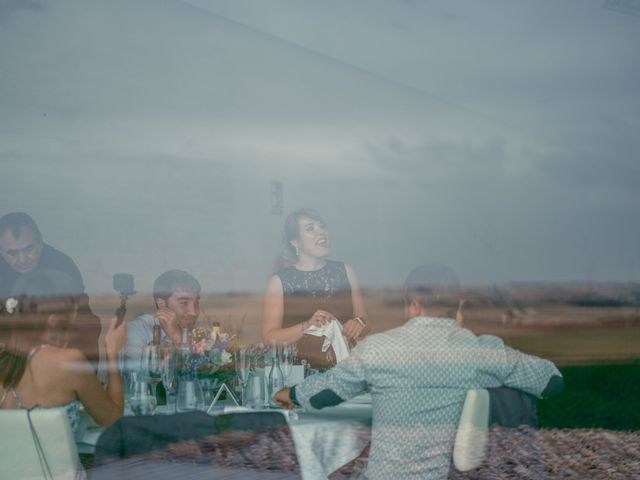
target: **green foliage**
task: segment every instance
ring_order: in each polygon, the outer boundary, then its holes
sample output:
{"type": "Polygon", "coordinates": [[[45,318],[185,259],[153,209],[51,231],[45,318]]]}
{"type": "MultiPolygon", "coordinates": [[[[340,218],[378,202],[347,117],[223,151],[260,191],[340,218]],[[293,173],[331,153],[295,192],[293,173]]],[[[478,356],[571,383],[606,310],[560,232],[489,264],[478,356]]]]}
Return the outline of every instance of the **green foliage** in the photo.
{"type": "Polygon", "coordinates": [[[564,392],[558,397],[538,402],[538,409],[540,426],[546,428],[601,428],[613,430],[640,430],[640,361],[630,363],[577,366],[566,366],[560,368],[565,380],[564,392]]]}

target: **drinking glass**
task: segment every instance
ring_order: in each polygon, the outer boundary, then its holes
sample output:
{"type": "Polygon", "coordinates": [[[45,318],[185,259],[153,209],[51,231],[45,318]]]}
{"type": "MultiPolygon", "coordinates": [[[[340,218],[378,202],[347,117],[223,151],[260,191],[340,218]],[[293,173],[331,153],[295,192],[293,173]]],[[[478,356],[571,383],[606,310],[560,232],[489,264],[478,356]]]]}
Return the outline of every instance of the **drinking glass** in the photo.
{"type": "Polygon", "coordinates": [[[244,347],[241,347],[235,354],[234,358],[236,371],[241,385],[241,394],[242,404],[245,405],[245,393],[249,376],[251,371],[250,364],[250,355],[244,347]]]}
{"type": "Polygon", "coordinates": [[[289,386],[288,382],[292,371],[293,364],[293,360],[292,349],[293,345],[285,345],[283,348],[281,358],[280,366],[283,373],[285,382],[285,386],[289,386]]]}
{"type": "MultiPolygon", "coordinates": [[[[204,396],[204,400],[205,404],[209,405],[212,401],[221,385],[220,381],[210,375],[203,375],[198,378],[204,396]]],[[[212,370],[212,371],[208,373],[212,373],[216,370],[212,370]]]]}
{"type": "Polygon", "coordinates": [[[128,404],[131,395],[133,391],[133,384],[137,378],[139,372],[135,371],[130,371],[124,370],[120,372],[124,390],[125,402],[128,404]]]}
{"type": "Polygon", "coordinates": [[[310,364],[304,359],[301,362],[302,367],[303,365],[304,377],[306,378],[310,376],[312,376],[319,373],[319,370],[317,369],[312,368],[310,364]]]}
{"type": "Polygon", "coordinates": [[[151,384],[146,380],[138,378],[132,381],[128,402],[131,409],[134,415],[152,415],[156,408],[157,402],[151,384]]]}
{"type": "Polygon", "coordinates": [[[173,386],[175,378],[177,366],[177,356],[175,350],[172,346],[163,346],[161,349],[162,362],[161,360],[161,379],[167,395],[167,403],[169,406],[169,399],[172,393],[175,393],[173,386]]]}
{"type": "Polygon", "coordinates": [[[178,383],[178,387],[176,403],[176,408],[177,412],[184,412],[204,409],[204,397],[202,388],[197,378],[181,378],[178,383]]]}
{"type": "Polygon", "coordinates": [[[246,389],[246,400],[243,398],[243,404],[251,408],[260,409],[265,407],[265,388],[264,371],[253,369],[248,379],[248,383],[246,389]]]}

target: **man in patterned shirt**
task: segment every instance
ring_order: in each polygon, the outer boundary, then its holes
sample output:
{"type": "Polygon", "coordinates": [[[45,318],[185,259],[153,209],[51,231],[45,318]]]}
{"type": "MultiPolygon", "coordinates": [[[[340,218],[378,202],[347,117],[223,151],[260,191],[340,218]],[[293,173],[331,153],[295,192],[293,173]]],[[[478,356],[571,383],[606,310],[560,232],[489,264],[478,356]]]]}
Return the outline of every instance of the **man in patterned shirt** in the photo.
{"type": "Polygon", "coordinates": [[[372,393],[373,410],[371,450],[366,474],[369,479],[433,479],[446,478],[449,471],[455,434],[467,391],[471,389],[507,386],[543,398],[560,393],[563,386],[562,376],[553,363],[509,348],[497,336],[477,336],[460,326],[455,319],[461,300],[460,286],[455,274],[450,268],[436,265],[418,267],[409,276],[405,284],[405,316],[408,320],[403,326],[366,338],[355,347],[349,357],[324,374],[312,376],[292,388],[279,391],[274,398],[282,406],[288,408],[298,405],[317,409],[338,404],[368,390],[372,393]]]}

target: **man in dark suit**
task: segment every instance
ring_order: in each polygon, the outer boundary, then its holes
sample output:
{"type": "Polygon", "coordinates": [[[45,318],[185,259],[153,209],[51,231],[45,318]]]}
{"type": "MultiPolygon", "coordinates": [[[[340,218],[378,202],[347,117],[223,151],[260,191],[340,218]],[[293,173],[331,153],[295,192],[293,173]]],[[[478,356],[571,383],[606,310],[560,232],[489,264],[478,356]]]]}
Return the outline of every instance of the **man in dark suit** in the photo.
{"type": "Polygon", "coordinates": [[[98,341],[101,330],[100,319],[92,313],[89,306],[89,301],[80,271],[73,260],[65,254],[44,242],[38,227],[33,219],[25,213],[19,212],[13,212],[3,216],[0,221],[0,298],[4,299],[10,296],[15,285],[21,277],[35,271],[48,270],[60,271],[66,274],[73,280],[75,292],[70,292],[79,298],[79,307],[77,319],[72,327],[70,340],[67,346],[80,349],[90,361],[97,362],[99,358],[99,346],[98,341]]]}

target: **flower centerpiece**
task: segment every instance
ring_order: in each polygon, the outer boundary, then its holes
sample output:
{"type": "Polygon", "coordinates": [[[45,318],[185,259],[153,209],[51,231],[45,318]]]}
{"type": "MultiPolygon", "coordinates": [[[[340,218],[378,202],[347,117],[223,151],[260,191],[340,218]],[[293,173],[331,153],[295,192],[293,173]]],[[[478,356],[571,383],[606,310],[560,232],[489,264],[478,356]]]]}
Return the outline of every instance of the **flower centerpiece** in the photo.
{"type": "Polygon", "coordinates": [[[228,333],[221,332],[219,324],[215,323],[210,327],[196,327],[192,333],[192,366],[206,394],[218,389],[223,383],[230,387],[236,375],[232,353],[236,346],[237,337],[228,333]]]}

